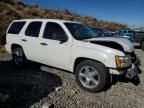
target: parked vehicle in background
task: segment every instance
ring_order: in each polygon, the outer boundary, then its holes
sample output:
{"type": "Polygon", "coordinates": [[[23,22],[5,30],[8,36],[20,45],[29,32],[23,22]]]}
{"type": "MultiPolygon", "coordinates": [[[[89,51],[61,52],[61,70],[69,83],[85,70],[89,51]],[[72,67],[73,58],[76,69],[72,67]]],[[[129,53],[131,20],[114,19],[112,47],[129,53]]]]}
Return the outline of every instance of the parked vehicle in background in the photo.
{"type": "Polygon", "coordinates": [[[144,32],[142,31],[135,31],[134,35],[133,42],[139,45],[144,52],[144,32]]]}
{"type": "Polygon", "coordinates": [[[144,31],[142,31],[136,30],[136,31],[129,29],[124,29],[126,30],[122,30],[116,31],[117,32],[113,35],[116,37],[126,38],[133,42],[135,46],[136,45],[139,45],[142,50],[144,51],[144,31]]]}
{"type": "Polygon", "coordinates": [[[126,38],[133,42],[134,32],[133,30],[129,29],[122,29],[124,30],[120,30],[116,31],[115,35],[117,35],[117,36],[122,38],[126,38]]]}
{"type": "Polygon", "coordinates": [[[136,54],[135,56],[134,48],[132,44],[129,40],[122,38],[117,39],[112,37],[99,37],[93,30],[86,26],[80,23],[76,22],[62,20],[48,19],[27,19],[25,20],[16,20],[11,23],[7,31],[6,42],[6,50],[13,55],[13,59],[16,64],[21,65],[25,64],[27,60],[29,60],[44,64],[55,67],[75,73],[76,80],[79,85],[84,89],[90,92],[98,92],[102,90],[111,83],[111,78],[112,74],[120,76],[121,75],[125,76],[131,79],[137,77],[137,68],[138,64],[136,54]]]}
{"type": "Polygon", "coordinates": [[[115,32],[109,31],[112,36],[115,36],[115,32]]]}

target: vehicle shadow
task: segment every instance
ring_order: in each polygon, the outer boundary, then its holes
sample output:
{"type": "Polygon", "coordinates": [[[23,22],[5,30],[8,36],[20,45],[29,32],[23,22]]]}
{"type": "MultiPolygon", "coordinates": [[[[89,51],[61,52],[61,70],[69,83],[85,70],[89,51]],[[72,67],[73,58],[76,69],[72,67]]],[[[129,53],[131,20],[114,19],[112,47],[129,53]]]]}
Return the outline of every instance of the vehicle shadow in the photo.
{"type": "Polygon", "coordinates": [[[40,65],[35,63],[29,64],[28,66],[20,67],[15,66],[12,62],[13,61],[0,61],[0,93],[5,94],[7,94],[11,97],[4,103],[0,103],[0,108],[27,108],[34,104],[35,103],[40,101],[40,99],[41,99],[47,96],[47,95],[55,90],[55,88],[62,85],[62,81],[60,77],[56,75],[46,72],[40,70],[40,65]]]}
{"type": "Polygon", "coordinates": [[[140,84],[140,80],[138,76],[132,79],[129,79],[124,77],[120,77],[119,80],[119,82],[128,83],[129,82],[135,85],[136,86],[138,86],[140,84]]]}

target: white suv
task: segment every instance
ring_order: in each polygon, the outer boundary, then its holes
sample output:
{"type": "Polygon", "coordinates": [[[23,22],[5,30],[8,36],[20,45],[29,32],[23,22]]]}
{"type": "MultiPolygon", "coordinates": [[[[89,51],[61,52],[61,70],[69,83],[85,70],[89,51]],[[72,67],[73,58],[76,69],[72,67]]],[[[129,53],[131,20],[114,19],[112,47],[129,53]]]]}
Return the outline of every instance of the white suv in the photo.
{"type": "Polygon", "coordinates": [[[137,68],[135,64],[136,58],[134,52],[134,48],[132,44],[129,40],[121,38],[115,38],[109,37],[101,38],[97,36],[97,34],[92,31],[89,27],[77,22],[68,21],[51,19],[28,19],[24,20],[16,20],[11,23],[7,31],[6,43],[6,48],[9,53],[12,53],[14,61],[18,65],[26,64],[26,60],[30,60],[51,66],[65,70],[75,73],[77,83],[84,89],[90,92],[98,92],[102,90],[111,80],[111,74],[120,75],[125,75],[130,78],[137,76],[137,68]]]}

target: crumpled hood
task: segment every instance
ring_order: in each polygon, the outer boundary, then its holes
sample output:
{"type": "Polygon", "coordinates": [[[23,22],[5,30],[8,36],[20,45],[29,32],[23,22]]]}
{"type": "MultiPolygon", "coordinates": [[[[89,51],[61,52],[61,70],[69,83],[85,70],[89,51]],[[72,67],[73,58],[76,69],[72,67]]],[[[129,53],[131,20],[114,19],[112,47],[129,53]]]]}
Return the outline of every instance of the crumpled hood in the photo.
{"type": "Polygon", "coordinates": [[[107,37],[99,37],[97,38],[87,39],[84,41],[95,42],[104,42],[102,43],[107,42],[114,42],[120,45],[121,45],[121,47],[125,50],[123,51],[130,52],[134,52],[134,47],[132,42],[127,39],[123,38],[107,37]]]}

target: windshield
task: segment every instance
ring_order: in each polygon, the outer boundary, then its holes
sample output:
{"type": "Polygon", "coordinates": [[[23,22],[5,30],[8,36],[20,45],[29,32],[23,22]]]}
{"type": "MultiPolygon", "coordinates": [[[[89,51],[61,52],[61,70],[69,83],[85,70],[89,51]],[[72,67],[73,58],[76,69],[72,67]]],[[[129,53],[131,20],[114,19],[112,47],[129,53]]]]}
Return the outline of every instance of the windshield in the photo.
{"type": "Polygon", "coordinates": [[[109,31],[104,31],[105,36],[107,37],[111,37],[113,35],[108,32],[109,31]]]}
{"type": "Polygon", "coordinates": [[[95,31],[94,32],[98,34],[98,36],[103,37],[111,37],[112,36],[108,31],[98,28],[93,28],[91,29],[95,31]]]}
{"type": "Polygon", "coordinates": [[[68,29],[75,39],[80,40],[94,38],[98,37],[97,36],[97,35],[94,31],[93,33],[93,29],[92,31],[88,26],[76,23],[64,23],[68,29]]]}

